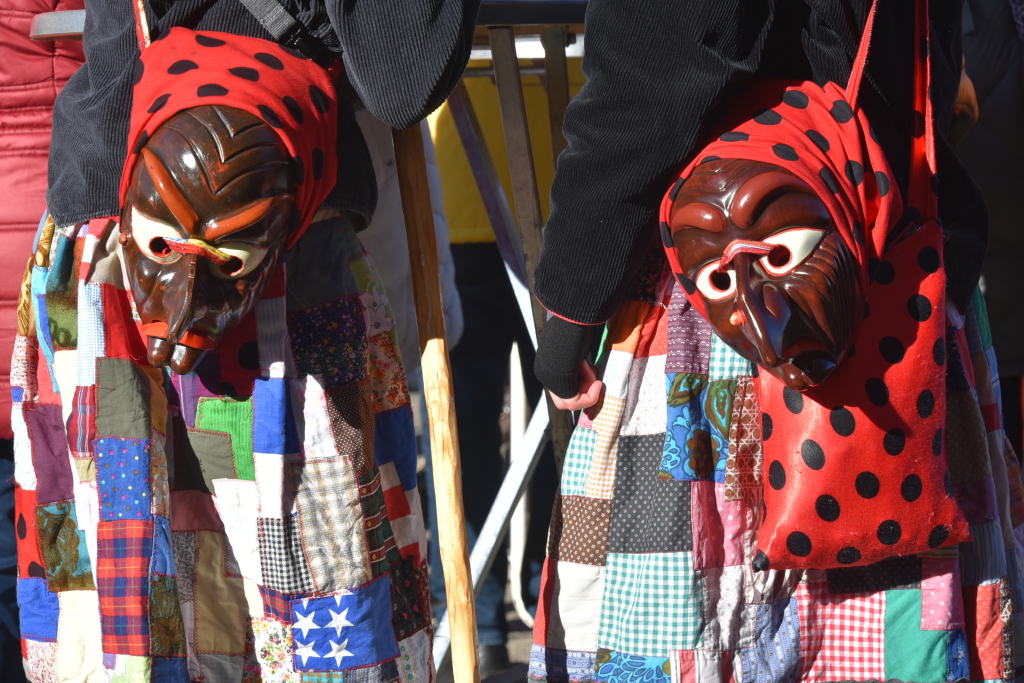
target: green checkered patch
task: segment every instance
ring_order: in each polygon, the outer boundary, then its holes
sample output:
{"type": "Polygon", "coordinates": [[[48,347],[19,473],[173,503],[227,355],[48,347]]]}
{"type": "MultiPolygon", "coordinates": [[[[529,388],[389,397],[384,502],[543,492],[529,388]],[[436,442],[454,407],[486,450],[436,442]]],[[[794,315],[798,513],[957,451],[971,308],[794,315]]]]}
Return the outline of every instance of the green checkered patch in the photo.
{"type": "Polygon", "coordinates": [[[692,567],[692,552],[635,554],[608,553],[599,629],[598,646],[625,653],[655,657],[667,656],[673,650],[691,650],[695,648],[702,628],[700,583],[692,567]]]}
{"type": "Polygon", "coordinates": [[[709,368],[709,380],[727,380],[752,376],[753,372],[752,364],[737,353],[716,335],[712,334],[709,368]]]}
{"type": "Polygon", "coordinates": [[[597,434],[595,430],[587,428],[576,428],[573,433],[567,451],[563,466],[561,492],[562,496],[577,495],[585,495],[586,479],[591,467],[597,438],[597,434]]]}

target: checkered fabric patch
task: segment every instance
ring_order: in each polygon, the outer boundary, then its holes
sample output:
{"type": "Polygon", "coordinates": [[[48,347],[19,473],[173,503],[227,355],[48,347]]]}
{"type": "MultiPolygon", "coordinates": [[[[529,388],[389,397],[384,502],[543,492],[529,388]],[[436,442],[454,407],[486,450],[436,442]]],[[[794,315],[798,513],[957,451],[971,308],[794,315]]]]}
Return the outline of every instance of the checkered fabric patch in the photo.
{"type": "Polygon", "coordinates": [[[712,334],[709,370],[709,381],[736,379],[742,376],[751,376],[753,372],[751,363],[743,358],[716,335],[712,334]]]}
{"type": "Polygon", "coordinates": [[[96,385],[96,359],[105,356],[105,334],[103,325],[104,315],[102,284],[80,281],[78,285],[78,343],[76,359],[76,384],[80,387],[96,385]]]}
{"type": "Polygon", "coordinates": [[[299,596],[286,594],[270,589],[263,585],[259,585],[259,589],[264,607],[265,617],[275,619],[281,622],[289,622],[291,618],[291,609],[290,600],[297,598],[299,596]]]}
{"type": "Polygon", "coordinates": [[[285,593],[310,593],[314,588],[309,569],[305,561],[298,523],[294,516],[283,520],[263,518],[259,518],[260,548],[261,566],[266,587],[285,593]]]}
{"type": "Polygon", "coordinates": [[[699,580],[692,568],[692,552],[633,554],[608,553],[598,639],[599,647],[632,654],[657,657],[674,650],[694,650],[703,627],[699,580]]]}
{"type": "Polygon", "coordinates": [[[372,575],[376,577],[386,572],[391,564],[398,561],[399,555],[387,514],[385,501],[381,487],[381,476],[377,469],[359,476],[359,487],[372,575]]]}
{"type": "Polygon", "coordinates": [[[577,427],[573,433],[566,454],[563,466],[561,488],[562,496],[575,495],[583,495],[594,452],[598,434],[592,429],[577,427]]]}
{"type": "Polygon", "coordinates": [[[78,386],[75,390],[71,412],[68,421],[68,442],[74,457],[79,458],[93,458],[92,443],[96,435],[95,421],[96,413],[96,386],[78,386]]]}
{"type": "Polygon", "coordinates": [[[884,647],[885,611],[885,593],[829,594],[826,582],[798,585],[796,595],[800,625],[801,655],[800,680],[823,680],[838,681],[875,679],[886,680],[884,647]]]}
{"type": "Polygon", "coordinates": [[[149,569],[153,548],[153,522],[140,520],[120,520],[99,523],[97,537],[97,572],[103,651],[107,653],[146,656],[150,655],[150,638],[148,612],[149,600],[149,569]]]}

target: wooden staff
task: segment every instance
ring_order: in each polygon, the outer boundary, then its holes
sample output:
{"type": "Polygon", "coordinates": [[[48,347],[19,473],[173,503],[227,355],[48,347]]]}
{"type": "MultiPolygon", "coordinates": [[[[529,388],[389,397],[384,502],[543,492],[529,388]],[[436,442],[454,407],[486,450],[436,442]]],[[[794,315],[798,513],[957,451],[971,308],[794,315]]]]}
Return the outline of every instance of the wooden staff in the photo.
{"type": "Polygon", "coordinates": [[[457,424],[452,395],[453,389],[443,314],[438,255],[423,141],[420,126],[405,130],[392,130],[409,252],[418,325],[424,393],[428,410],[433,472],[440,550],[446,589],[454,679],[455,683],[479,683],[476,619],[463,505],[457,424]]]}

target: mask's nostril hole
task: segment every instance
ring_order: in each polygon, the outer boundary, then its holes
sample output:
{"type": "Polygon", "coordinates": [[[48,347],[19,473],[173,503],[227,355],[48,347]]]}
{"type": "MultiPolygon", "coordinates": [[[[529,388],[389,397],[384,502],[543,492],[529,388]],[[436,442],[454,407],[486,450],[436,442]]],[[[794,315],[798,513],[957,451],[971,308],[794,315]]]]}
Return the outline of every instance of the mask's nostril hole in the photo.
{"type": "Polygon", "coordinates": [[[772,250],[767,257],[769,264],[777,268],[785,267],[790,261],[792,257],[791,251],[786,247],[782,245],[777,245],[772,250]]]}
{"type": "Polygon", "coordinates": [[[226,275],[232,275],[243,268],[244,264],[238,257],[232,257],[228,262],[220,266],[221,271],[226,275]]]}
{"type": "Polygon", "coordinates": [[[149,246],[150,249],[153,254],[160,257],[165,257],[171,255],[172,251],[162,237],[151,239],[149,246]]]}
{"type": "Polygon", "coordinates": [[[713,271],[710,276],[710,282],[718,291],[727,291],[731,285],[731,277],[728,272],[713,271]]]}

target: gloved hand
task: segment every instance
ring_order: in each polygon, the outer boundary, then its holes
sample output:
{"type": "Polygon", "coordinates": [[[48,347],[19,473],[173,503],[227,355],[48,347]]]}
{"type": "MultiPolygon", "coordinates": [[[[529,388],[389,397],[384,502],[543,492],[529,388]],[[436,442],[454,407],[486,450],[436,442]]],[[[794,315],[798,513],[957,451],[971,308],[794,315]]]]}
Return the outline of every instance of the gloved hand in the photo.
{"type": "Polygon", "coordinates": [[[568,410],[579,410],[596,404],[604,385],[597,379],[594,367],[583,359],[590,349],[594,336],[602,327],[579,325],[553,316],[545,324],[539,337],[534,369],[537,378],[551,393],[556,407],[568,410]]]}

